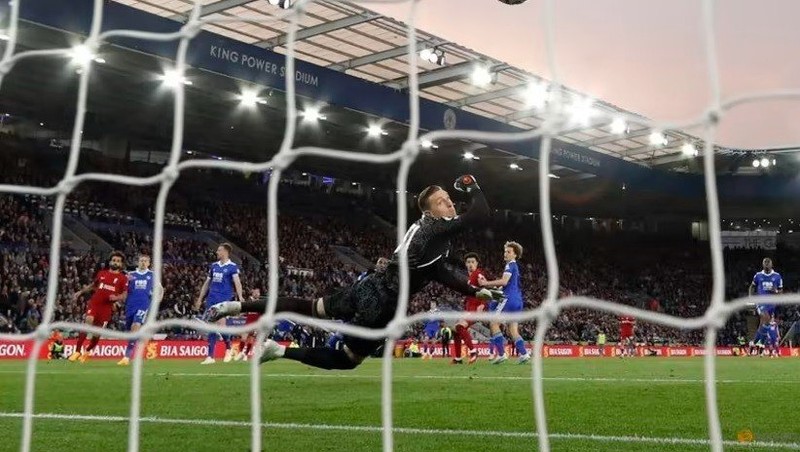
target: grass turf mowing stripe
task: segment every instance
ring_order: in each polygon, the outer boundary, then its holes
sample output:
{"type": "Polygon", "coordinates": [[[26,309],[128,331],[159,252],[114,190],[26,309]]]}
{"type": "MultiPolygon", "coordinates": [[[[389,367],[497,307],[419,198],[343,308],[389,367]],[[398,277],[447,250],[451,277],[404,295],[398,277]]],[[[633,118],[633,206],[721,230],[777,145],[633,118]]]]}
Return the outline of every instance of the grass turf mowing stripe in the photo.
{"type": "MultiPolygon", "coordinates": [[[[677,378],[632,378],[610,377],[543,377],[545,381],[605,382],[614,383],[620,382],[643,383],[704,383],[705,379],[677,378]]],[[[456,379],[497,380],[524,381],[532,378],[527,376],[500,376],[460,375],[394,375],[394,379],[450,380],[456,379]]],[[[306,374],[284,373],[260,373],[261,377],[268,378],[333,378],[356,379],[371,379],[378,380],[383,378],[379,375],[369,375],[345,373],[322,374],[318,373],[306,374]]],[[[145,373],[144,376],[196,377],[250,377],[250,373],[215,373],[157,372],[155,373],[145,373]]],[[[96,370],[88,371],[37,371],[37,374],[119,374],[114,371],[100,371],[96,370]]],[[[716,384],[763,384],[763,380],[717,379],[716,384]]],[[[800,384],[800,379],[796,380],[770,380],[769,384],[800,384]]],[[[26,370],[0,370],[0,374],[24,374],[26,370]]]]}
{"type": "MultiPolygon", "coordinates": [[[[701,439],[670,437],[612,436],[571,433],[550,433],[549,438],[559,440],[584,440],[601,442],[642,443],[669,445],[710,445],[709,439],[701,439]]],[[[449,435],[485,437],[535,438],[538,434],[531,432],[430,429],[399,427],[394,427],[394,433],[405,434],[449,435]]],[[[262,423],[264,428],[280,429],[340,431],[378,433],[382,432],[382,428],[377,426],[342,425],[295,423],[262,423]]],[[[151,417],[143,417],[139,420],[144,423],[250,428],[251,422],[202,419],[182,419],[151,417]]],[[[34,418],[41,419],[95,422],[128,422],[129,417],[48,413],[34,414],[34,418]]],[[[724,445],[733,447],[737,446],[753,448],[800,450],[800,443],[765,441],[744,442],[724,441],[724,445]]],[[[16,412],[0,412],[0,418],[23,418],[25,414],[16,412]]]]}

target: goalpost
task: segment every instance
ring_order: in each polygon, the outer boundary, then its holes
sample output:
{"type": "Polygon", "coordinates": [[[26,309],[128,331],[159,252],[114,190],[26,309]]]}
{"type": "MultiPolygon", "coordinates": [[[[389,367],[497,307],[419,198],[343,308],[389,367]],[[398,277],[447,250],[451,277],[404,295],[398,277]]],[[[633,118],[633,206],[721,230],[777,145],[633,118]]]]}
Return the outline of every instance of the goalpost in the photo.
{"type": "MultiPolygon", "coordinates": [[[[420,136],[417,38],[414,26],[419,0],[397,0],[408,2],[408,39],[410,110],[409,134],[402,147],[389,154],[379,155],[313,147],[293,147],[297,117],[294,77],[285,77],[287,122],[280,150],[272,159],[262,162],[236,162],[212,160],[180,161],[183,141],[185,94],[183,84],[178,83],[174,91],[174,124],[169,161],[158,176],[136,177],[97,173],[76,175],[93,61],[89,60],[80,75],[77,106],[67,167],[63,179],[54,187],[0,185],[0,193],[55,196],[46,304],[41,325],[32,333],[24,335],[0,335],[0,340],[35,340],[27,365],[21,451],[30,452],[33,428],[35,384],[38,353],[53,329],[79,330],[115,338],[145,341],[161,328],[177,326],[234,334],[257,330],[260,342],[277,320],[287,319],[366,338],[388,338],[382,361],[382,428],[383,450],[393,450],[392,371],[394,345],[407,325],[433,318],[453,321],[463,318],[486,321],[499,318],[493,313],[423,313],[407,316],[409,277],[405,252],[400,256],[400,291],[395,318],[385,329],[373,330],[290,314],[275,315],[278,281],[277,192],[281,174],[301,156],[320,156],[374,164],[400,162],[396,186],[401,193],[407,189],[407,176],[423,141],[454,139],[499,142],[510,142],[542,138],[538,172],[540,213],[548,281],[546,298],[537,310],[501,315],[504,321],[535,321],[537,326],[534,343],[531,380],[539,451],[550,451],[544,400],[542,350],[544,337],[553,320],[565,309],[589,308],[680,329],[705,329],[705,396],[711,450],[721,452],[723,445],[716,397],[714,349],[718,332],[732,315],[758,298],[725,301],[719,206],[714,165],[713,145],[717,127],[725,112],[740,105],[779,98],[800,98],[800,89],[753,93],[730,99],[721,99],[714,30],[714,0],[703,0],[704,47],[712,96],[705,115],[673,123],[658,123],[630,115],[621,117],[627,122],[659,131],[704,127],[703,161],[712,257],[713,289],[709,307],[702,317],[685,319],[585,297],[558,298],[559,274],[553,236],[550,201],[550,154],[554,137],[571,128],[560,89],[559,69],[554,44],[555,0],[544,0],[543,28],[554,98],[547,104],[544,123],[538,129],[516,133],[493,133],[465,130],[437,130],[420,136]],[[257,323],[238,327],[205,326],[184,318],[156,321],[158,301],[150,311],[145,325],[137,334],[112,331],[77,323],[53,322],[59,276],[62,225],[66,198],[77,185],[91,180],[139,186],[159,184],[160,188],[156,202],[153,259],[156,288],[161,284],[165,209],[168,192],[182,171],[191,168],[208,168],[250,172],[274,170],[268,186],[269,294],[267,312],[257,323]]],[[[117,38],[179,42],[174,68],[180,78],[184,74],[189,43],[204,25],[223,22],[265,22],[245,17],[201,18],[201,2],[196,0],[187,21],[177,33],[158,33],[133,30],[101,30],[104,0],[94,0],[91,30],[83,44],[93,53],[108,39],[117,38]]],[[[0,65],[0,85],[19,60],[36,57],[67,57],[72,48],[16,52],[20,7],[26,0],[10,1],[8,39],[0,65]]],[[[128,451],[138,451],[142,373],[144,347],[137,347],[132,370],[132,397],[130,409],[128,451]]],[[[250,362],[252,450],[262,450],[259,363],[257,358],[250,362]]],[[[286,70],[291,75],[295,70],[295,48],[299,17],[313,0],[297,0],[291,8],[280,13],[271,20],[289,19],[286,70]]],[[[398,202],[397,243],[406,232],[407,203],[398,202]]],[[[586,128],[609,125],[621,116],[599,113],[586,128]]],[[[800,303],[796,295],[769,296],[769,304],[800,303]]]]}

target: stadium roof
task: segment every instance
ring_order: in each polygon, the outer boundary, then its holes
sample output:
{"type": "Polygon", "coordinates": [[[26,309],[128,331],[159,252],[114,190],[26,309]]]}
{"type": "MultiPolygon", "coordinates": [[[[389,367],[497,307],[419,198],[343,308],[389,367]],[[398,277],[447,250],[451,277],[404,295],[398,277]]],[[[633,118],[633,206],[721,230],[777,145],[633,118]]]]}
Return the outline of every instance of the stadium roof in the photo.
{"type": "MultiPolygon", "coordinates": [[[[388,86],[406,87],[409,68],[407,54],[407,28],[405,24],[349,2],[322,0],[310,3],[300,21],[296,51],[299,59],[388,86]]],[[[531,85],[548,82],[535,75],[418,29],[418,48],[443,51],[447,62],[442,66],[419,59],[419,80],[422,97],[510,124],[523,129],[535,129],[542,123],[541,111],[529,106],[526,96],[531,85]],[[477,62],[484,65],[495,74],[492,83],[478,88],[468,80],[477,62]]],[[[562,141],[589,148],[614,157],[648,166],[681,171],[695,171],[700,167],[684,154],[682,147],[687,143],[699,148],[703,144],[697,138],[678,131],[666,131],[667,145],[652,145],[650,141],[651,129],[635,126],[624,133],[613,133],[608,127],[580,128],[558,137],[562,141]]],[[[266,0],[201,0],[203,17],[208,19],[238,17],[265,20],[262,24],[247,22],[230,22],[205,25],[206,30],[237,40],[282,53],[287,52],[284,46],[289,25],[288,20],[274,20],[281,9],[266,0]]],[[[120,3],[178,21],[185,21],[193,5],[193,0],[114,0],[120,3]]],[[[632,113],[596,99],[593,107],[609,112],[632,113]]],[[[586,97],[579,93],[565,89],[567,96],[586,97]]],[[[749,165],[741,165],[741,169],[747,172],[749,165]]]]}
{"type": "MultiPolygon", "coordinates": [[[[173,136],[173,99],[163,80],[175,50],[147,46],[143,41],[105,45],[98,53],[107,63],[93,65],[83,139],[99,149],[112,141],[127,142],[128,150],[164,158],[173,136]]],[[[183,141],[184,159],[210,157],[246,161],[264,161],[276,151],[286,132],[285,94],[277,84],[262,83],[202,65],[188,69],[183,141]],[[265,104],[246,109],[238,98],[245,88],[258,88],[265,104]]],[[[402,24],[348,4],[322,1],[309,5],[309,15],[301,21],[299,58],[345,71],[354,86],[375,87],[374,82],[401,85],[405,59],[405,31],[402,24]],[[374,77],[369,83],[350,76],[374,77]]],[[[615,172],[613,162],[595,175],[587,165],[568,168],[552,165],[552,196],[554,212],[626,215],[637,212],[698,215],[705,211],[705,197],[701,177],[645,169],[643,152],[619,162],[627,168],[644,170],[638,174],[615,172]],[[656,190],[655,179],[670,178],[656,190]]],[[[432,183],[448,183],[456,173],[475,173],[485,190],[493,192],[494,205],[524,211],[537,210],[538,174],[535,158],[489,145],[460,139],[436,141],[437,148],[420,151],[408,179],[412,192],[432,183]],[[481,161],[464,158],[469,151],[481,161]]],[[[25,58],[4,78],[2,102],[4,110],[33,128],[36,136],[68,140],[73,130],[79,67],[60,58],[25,58]]],[[[464,103],[465,116],[498,118],[508,114],[477,108],[499,102],[523,106],[521,90],[532,76],[450,43],[443,43],[449,63],[442,68],[422,62],[423,95],[436,102],[464,103]],[[498,84],[481,91],[466,82],[473,59],[491,62],[499,69],[498,84]]],[[[366,126],[381,118],[380,112],[332,104],[326,106],[324,120],[299,124],[292,146],[315,146],[383,154],[399,149],[407,137],[408,126],[400,114],[382,126],[388,135],[375,138],[366,137],[366,126]]],[[[60,19],[66,12],[63,4],[29,0],[26,4],[35,6],[21,22],[17,51],[71,47],[81,43],[81,28],[43,15],[53,13],[60,19]]],[[[296,169],[375,187],[395,187],[398,163],[366,166],[326,157],[302,157],[296,169]]],[[[273,19],[270,27],[238,23],[209,26],[201,52],[208,52],[209,38],[220,34],[249,40],[240,45],[247,47],[260,42],[272,42],[277,53],[285,51],[281,44],[288,25],[273,19]]],[[[158,19],[151,14],[178,20],[190,7],[190,0],[173,0],[157,6],[128,1],[108,2],[117,9],[105,15],[106,26],[134,26],[131,6],[145,11],[140,16],[158,19]]],[[[738,206],[752,216],[754,204],[775,213],[760,195],[761,178],[720,179],[720,194],[732,193],[738,206]]],[[[244,2],[229,0],[218,2],[206,1],[206,12],[225,15],[223,5],[241,16],[270,18],[278,9],[265,0],[244,2]]],[[[597,128],[584,133],[596,148],[623,139],[597,128]]],[[[680,150],[654,158],[671,158],[695,173],[702,168],[696,158],[684,158],[680,150]]],[[[530,117],[513,119],[511,124],[533,129],[539,124],[534,111],[530,117]]],[[[776,199],[781,199],[800,185],[782,183],[773,186],[776,199]]],[[[635,131],[631,148],[644,146],[648,136],[635,131]]],[[[619,155],[606,150],[605,155],[593,154],[614,162],[619,155]]],[[[725,173],[724,155],[717,154],[718,170],[725,173]]],[[[576,133],[568,134],[564,142],[587,138],[576,133]]],[[[299,104],[318,101],[300,94],[299,104]]],[[[437,38],[420,32],[421,39],[428,43],[437,38]]],[[[379,90],[397,94],[393,99],[406,97],[389,88],[379,90]]],[[[788,171],[790,165],[780,165],[777,170],[788,171]]],[[[170,21],[157,20],[159,29],[170,21]]],[[[80,1],[84,8],[92,2],[80,1]]]]}

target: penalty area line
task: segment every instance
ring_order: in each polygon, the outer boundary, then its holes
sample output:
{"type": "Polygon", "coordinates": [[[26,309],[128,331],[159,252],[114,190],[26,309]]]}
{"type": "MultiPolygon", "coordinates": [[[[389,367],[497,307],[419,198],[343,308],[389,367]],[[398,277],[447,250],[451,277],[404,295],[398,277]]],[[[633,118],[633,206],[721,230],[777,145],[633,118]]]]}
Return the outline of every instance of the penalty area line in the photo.
{"type": "MultiPolygon", "coordinates": [[[[709,439],[670,437],[616,436],[572,433],[549,433],[550,439],[622,443],[643,443],[667,445],[688,445],[707,446],[711,444],[709,439]]],[[[484,437],[528,438],[536,438],[538,434],[531,432],[435,429],[396,427],[392,430],[399,434],[445,435],[484,437]]],[[[372,426],[298,423],[280,423],[269,422],[261,424],[266,429],[277,429],[379,433],[383,431],[381,426],[372,426]]],[[[244,421],[214,420],[210,419],[186,419],[151,417],[141,417],[139,422],[153,424],[250,428],[252,423],[244,421]]],[[[130,418],[123,416],[111,416],[45,413],[33,414],[34,419],[79,421],[90,422],[128,422],[130,418]]],[[[800,443],[765,441],[756,441],[745,443],[733,441],[723,441],[725,446],[755,448],[800,450],[800,443]]],[[[24,418],[24,413],[14,412],[0,412],[0,418],[24,418]]]]}

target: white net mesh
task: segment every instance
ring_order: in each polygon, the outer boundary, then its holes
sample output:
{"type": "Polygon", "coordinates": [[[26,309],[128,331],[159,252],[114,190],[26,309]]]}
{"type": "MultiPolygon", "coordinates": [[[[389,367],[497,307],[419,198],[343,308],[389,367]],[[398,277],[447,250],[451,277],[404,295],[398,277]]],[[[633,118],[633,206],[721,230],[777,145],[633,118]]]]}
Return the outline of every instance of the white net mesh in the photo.
{"type": "MultiPolygon", "coordinates": [[[[382,362],[382,430],[384,450],[393,450],[392,370],[394,343],[410,324],[430,319],[526,321],[535,320],[537,326],[532,354],[532,386],[539,450],[550,451],[543,391],[542,351],[544,338],[552,321],[565,309],[586,308],[627,316],[679,329],[705,329],[705,395],[711,449],[720,452],[723,446],[716,396],[714,348],[718,331],[731,315],[760,299],[756,297],[724,302],[724,275],[713,145],[717,124],[724,112],[742,104],[774,99],[800,97],[800,90],[755,93],[725,100],[721,99],[714,41],[714,0],[703,0],[702,24],[712,97],[706,115],[677,123],[656,123],[631,115],[624,120],[655,130],[673,130],[703,126],[705,143],[703,158],[713,272],[713,293],[704,317],[681,318],[587,297],[558,298],[559,274],[552,229],[550,205],[550,155],[552,140],[565,130],[572,130],[559,89],[559,74],[554,44],[555,0],[544,1],[543,26],[554,97],[548,105],[544,123],[538,129],[520,133],[492,133],[462,130],[434,131],[419,137],[419,95],[415,20],[418,0],[411,0],[407,23],[410,105],[409,135],[401,148],[391,154],[377,155],[313,147],[293,148],[297,118],[294,77],[285,77],[287,118],[284,138],[278,153],[270,161],[254,163],[211,160],[180,161],[183,141],[185,92],[182,83],[175,87],[174,126],[169,161],[160,174],[144,178],[95,173],[76,175],[91,74],[91,60],[80,76],[77,106],[66,173],[58,185],[50,188],[0,184],[0,192],[56,196],[53,219],[46,304],[42,321],[33,333],[25,335],[0,335],[0,339],[19,341],[34,339],[34,346],[27,364],[21,451],[31,451],[37,359],[41,348],[53,329],[79,330],[114,338],[146,340],[162,328],[177,326],[233,334],[259,330],[259,342],[277,320],[287,319],[364,338],[388,338],[382,362]],[[278,277],[277,191],[282,172],[301,156],[319,156],[373,164],[401,162],[396,184],[400,193],[405,192],[409,170],[423,142],[450,139],[501,142],[528,140],[542,138],[539,164],[540,214],[547,270],[547,296],[538,309],[516,314],[463,313],[459,312],[407,315],[409,282],[406,253],[400,255],[400,291],[395,318],[385,329],[373,330],[290,314],[275,315],[279,284],[278,277]],[[246,172],[273,171],[268,190],[269,294],[266,314],[257,323],[240,327],[222,327],[179,319],[156,321],[158,301],[149,312],[146,324],[137,334],[113,331],[76,323],[53,322],[58,284],[63,217],[66,198],[78,184],[92,180],[139,186],[161,184],[155,211],[153,262],[156,288],[162,280],[162,245],[167,194],[183,169],[212,168],[246,172]]],[[[123,37],[157,41],[179,41],[174,70],[183,77],[190,40],[207,24],[226,22],[265,22],[261,19],[238,17],[201,18],[201,1],[196,1],[185,25],[176,33],[156,33],[131,30],[101,31],[104,0],[95,0],[91,31],[83,44],[93,53],[106,40],[123,37]]],[[[66,57],[72,48],[15,52],[21,0],[11,2],[7,44],[0,66],[0,83],[19,60],[36,57],[66,57]]],[[[139,451],[140,404],[144,347],[137,347],[133,365],[128,450],[139,451]]],[[[262,450],[261,398],[258,359],[251,360],[252,450],[262,450]]],[[[298,20],[311,0],[299,0],[288,10],[273,17],[272,21],[289,19],[285,73],[294,74],[294,51],[298,20]]],[[[399,243],[406,232],[407,216],[406,203],[398,202],[397,238],[399,243]]],[[[594,117],[588,127],[609,124],[620,115],[600,114],[594,117]]],[[[800,303],[796,295],[769,296],[770,304],[800,303]]]]}

